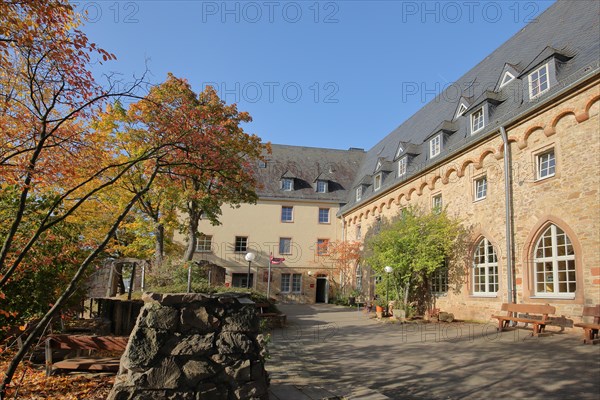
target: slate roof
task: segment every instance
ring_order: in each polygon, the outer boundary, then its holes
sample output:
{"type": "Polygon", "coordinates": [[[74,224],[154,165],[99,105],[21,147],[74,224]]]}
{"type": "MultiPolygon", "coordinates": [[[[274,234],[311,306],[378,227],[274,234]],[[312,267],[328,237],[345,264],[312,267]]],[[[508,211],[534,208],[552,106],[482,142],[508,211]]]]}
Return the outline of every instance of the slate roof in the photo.
{"type": "MultiPolygon", "coordinates": [[[[378,195],[445,159],[480,140],[491,135],[496,135],[500,126],[538,106],[566,88],[584,78],[597,75],[600,70],[600,28],[598,23],[600,16],[600,2],[596,0],[588,1],[559,0],[459,79],[451,86],[409,118],[367,152],[351,186],[351,190],[372,177],[377,162],[383,158],[394,161],[400,142],[411,143],[415,146],[420,147],[420,151],[410,151],[418,154],[411,158],[406,176],[398,178],[396,172],[390,173],[383,182],[378,195]],[[528,100],[526,72],[544,64],[555,52],[559,53],[555,57],[561,62],[556,73],[558,84],[553,86],[545,93],[532,101],[528,100]],[[490,118],[481,132],[471,135],[469,127],[470,115],[476,105],[486,101],[493,106],[490,118]],[[456,132],[447,135],[441,154],[429,160],[428,138],[441,127],[448,126],[448,121],[453,121],[456,132]],[[518,71],[522,74],[494,93],[507,64],[518,71]],[[461,117],[454,119],[461,96],[470,102],[469,110],[461,117]],[[461,93],[457,96],[457,88],[461,93]]],[[[341,209],[340,214],[370,200],[375,195],[372,185],[363,189],[361,202],[356,203],[353,189],[347,197],[347,204],[341,209]]]]}
{"type": "Polygon", "coordinates": [[[257,163],[255,170],[258,183],[257,194],[263,199],[315,200],[319,201],[334,202],[339,204],[344,203],[358,169],[362,162],[366,152],[361,149],[340,150],[286,145],[272,144],[272,154],[266,155],[267,161],[266,168],[260,168],[257,163]],[[294,190],[290,191],[281,190],[280,182],[282,177],[294,179],[294,190]],[[316,193],[316,178],[328,181],[328,193],[316,193]]]}

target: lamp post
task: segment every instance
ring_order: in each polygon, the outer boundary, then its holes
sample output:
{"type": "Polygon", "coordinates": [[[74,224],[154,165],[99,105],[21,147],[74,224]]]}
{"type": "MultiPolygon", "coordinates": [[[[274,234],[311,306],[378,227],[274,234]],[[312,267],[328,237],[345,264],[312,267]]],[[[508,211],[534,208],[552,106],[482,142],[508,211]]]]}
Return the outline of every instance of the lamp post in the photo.
{"type": "Polygon", "coordinates": [[[390,266],[386,266],[385,265],[384,270],[386,273],[386,315],[388,314],[389,308],[389,275],[393,270],[394,269],[390,266]]]}
{"type": "Polygon", "coordinates": [[[245,259],[248,263],[247,282],[247,288],[250,289],[250,282],[251,264],[253,260],[254,260],[256,256],[254,253],[250,252],[249,252],[245,255],[245,259]]]}

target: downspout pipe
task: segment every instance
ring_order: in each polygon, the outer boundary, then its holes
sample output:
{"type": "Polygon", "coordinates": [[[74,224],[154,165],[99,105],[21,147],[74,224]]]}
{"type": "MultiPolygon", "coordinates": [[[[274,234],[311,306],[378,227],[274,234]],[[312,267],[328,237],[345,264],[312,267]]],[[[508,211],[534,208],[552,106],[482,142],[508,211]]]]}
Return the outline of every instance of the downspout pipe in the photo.
{"type": "Polygon", "coordinates": [[[510,147],[506,131],[503,125],[501,126],[499,131],[503,141],[504,157],[504,171],[505,193],[505,226],[506,230],[505,234],[506,240],[507,289],[507,303],[516,303],[516,293],[514,281],[513,252],[513,228],[512,224],[513,220],[512,193],[512,167],[510,147]]]}

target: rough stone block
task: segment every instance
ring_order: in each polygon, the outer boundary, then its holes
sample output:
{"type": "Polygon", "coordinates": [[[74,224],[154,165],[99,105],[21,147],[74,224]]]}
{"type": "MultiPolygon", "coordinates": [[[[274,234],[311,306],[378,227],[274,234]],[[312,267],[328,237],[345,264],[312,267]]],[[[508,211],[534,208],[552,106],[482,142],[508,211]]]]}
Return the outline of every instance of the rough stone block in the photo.
{"type": "MultiPolygon", "coordinates": [[[[193,355],[200,356],[209,353],[214,350],[216,351],[215,338],[215,333],[210,333],[208,334],[195,334],[181,338],[177,338],[171,341],[175,344],[173,348],[170,352],[170,354],[177,355],[193,355]]],[[[165,346],[166,347],[170,346],[168,342],[165,346]]]]}
{"type": "Polygon", "coordinates": [[[200,332],[205,332],[207,333],[215,330],[219,324],[218,320],[213,316],[209,314],[206,308],[196,304],[186,306],[181,309],[181,323],[183,331],[192,328],[200,332]]]}
{"type": "Polygon", "coordinates": [[[165,341],[168,336],[164,333],[151,328],[142,328],[133,330],[125,352],[121,360],[122,363],[125,368],[136,371],[142,371],[152,365],[158,354],[158,351],[165,341]]]}
{"type": "Polygon", "coordinates": [[[185,376],[188,386],[193,387],[197,386],[199,382],[214,375],[216,369],[210,361],[204,360],[189,360],[183,365],[182,370],[185,376]]]}
{"type": "Polygon", "coordinates": [[[147,382],[148,387],[153,388],[176,389],[181,389],[180,385],[182,384],[182,372],[176,363],[172,358],[165,358],[159,365],[148,370],[146,374],[147,382]]]}
{"type": "Polygon", "coordinates": [[[221,354],[233,354],[238,353],[245,354],[249,354],[254,351],[254,344],[250,338],[243,333],[227,332],[223,332],[217,341],[218,352],[221,354]]]}

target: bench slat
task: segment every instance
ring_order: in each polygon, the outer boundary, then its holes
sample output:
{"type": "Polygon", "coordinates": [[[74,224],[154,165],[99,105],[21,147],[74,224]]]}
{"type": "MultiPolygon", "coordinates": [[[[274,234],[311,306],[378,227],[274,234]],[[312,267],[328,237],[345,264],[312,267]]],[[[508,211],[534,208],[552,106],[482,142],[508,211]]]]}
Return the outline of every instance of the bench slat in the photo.
{"type": "Polygon", "coordinates": [[[120,363],[120,359],[115,357],[105,358],[94,358],[78,357],[76,358],[66,359],[53,364],[53,367],[58,369],[75,370],[109,371],[116,372],[118,371],[120,363]]]}
{"type": "Polygon", "coordinates": [[[123,336],[98,336],[76,335],[51,335],[49,338],[51,342],[51,347],[56,349],[71,350],[96,350],[119,351],[124,351],[129,337],[123,336]]]}
{"type": "Polygon", "coordinates": [[[524,304],[502,303],[502,311],[515,312],[537,314],[553,314],[557,311],[554,306],[538,304],[524,304]]]}

